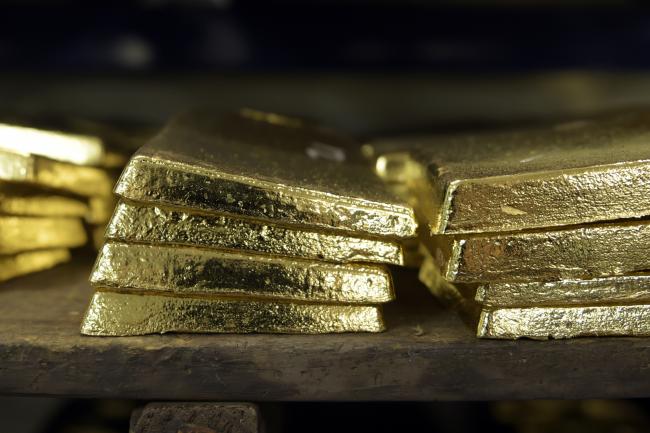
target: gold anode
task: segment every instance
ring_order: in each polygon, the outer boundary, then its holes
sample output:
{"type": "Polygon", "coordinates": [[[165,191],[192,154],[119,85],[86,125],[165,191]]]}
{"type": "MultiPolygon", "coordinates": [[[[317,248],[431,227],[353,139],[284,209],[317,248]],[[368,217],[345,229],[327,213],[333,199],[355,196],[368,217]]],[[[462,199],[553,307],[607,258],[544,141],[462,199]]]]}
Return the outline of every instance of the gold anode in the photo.
{"type": "Polygon", "coordinates": [[[401,246],[394,241],[355,237],[318,231],[305,230],[297,228],[291,229],[261,222],[213,214],[192,212],[184,210],[126,202],[120,202],[117,207],[106,232],[106,238],[119,241],[164,244],[177,244],[249,252],[341,262],[371,262],[401,265],[404,260],[401,246]]]}
{"type": "Polygon", "coordinates": [[[0,216],[0,254],[13,254],[23,251],[51,248],[71,248],[83,246],[87,240],[86,231],[80,219],[70,218],[52,218],[30,217],[0,216]]]}
{"type": "Polygon", "coordinates": [[[89,206],[82,200],[65,196],[58,195],[54,195],[49,192],[16,184],[0,183],[0,214],[6,215],[25,216],[71,217],[83,218],[89,211],[89,206]]]}
{"type": "Polygon", "coordinates": [[[535,339],[559,339],[586,336],[650,336],[650,304],[636,304],[632,305],[550,307],[514,308],[485,308],[481,313],[477,330],[477,336],[483,338],[508,339],[528,338],[535,339]]]}
{"type": "Polygon", "coordinates": [[[217,116],[199,112],[182,115],[171,123],[155,138],[139,150],[126,167],[115,190],[118,195],[135,201],[177,206],[258,219],[273,223],[340,231],[362,235],[402,238],[414,237],[417,225],[412,208],[389,191],[360,156],[359,146],[352,141],[339,137],[328,130],[307,124],[299,120],[247,110],[237,114],[217,116]]]}
{"type": "Polygon", "coordinates": [[[113,184],[113,179],[106,171],[98,168],[83,166],[61,162],[39,156],[16,153],[0,150],[0,180],[4,181],[29,184],[50,189],[55,189],[87,197],[98,196],[110,196],[113,184]]]}
{"type": "Polygon", "coordinates": [[[186,247],[115,243],[110,242],[105,244],[98,258],[91,276],[91,283],[98,287],[106,287],[112,290],[141,291],[145,293],[171,293],[179,295],[232,296],[266,299],[278,299],[332,303],[349,303],[373,304],[388,302],[394,299],[390,274],[384,266],[359,264],[336,264],[316,261],[292,259],[186,247]]]}
{"type": "MultiPolygon", "coordinates": [[[[409,153],[426,171],[426,180],[417,187],[420,208],[425,215],[432,234],[453,234],[526,230],[650,216],[650,155],[650,112],[632,112],[528,130],[475,134],[447,135],[379,140],[371,145],[374,154],[390,154],[409,153]]],[[[400,165],[393,164],[389,177],[400,178],[400,165]]],[[[403,170],[412,171],[410,164],[401,164],[403,170]]],[[[378,156],[377,163],[386,165],[386,160],[378,156]]]]}
{"type": "Polygon", "coordinates": [[[502,282],[545,281],[580,278],[585,279],[628,274],[648,270],[648,253],[650,246],[650,220],[616,223],[596,224],[549,231],[519,232],[500,234],[457,236],[433,236],[425,242],[427,247],[437,263],[443,277],[448,281],[465,283],[482,282],[502,282]]]}
{"type": "Polygon", "coordinates": [[[45,249],[43,250],[22,252],[12,255],[0,255],[0,281],[5,281],[20,276],[48,269],[70,260],[70,252],[66,249],[45,249]]]}
{"type": "Polygon", "coordinates": [[[98,291],[94,295],[82,323],[81,333],[85,335],[106,336],[124,336],[174,332],[191,333],[269,333],[314,334],[352,332],[382,332],[385,328],[380,308],[373,306],[360,306],[296,303],[229,298],[201,298],[148,295],[98,291]]]}

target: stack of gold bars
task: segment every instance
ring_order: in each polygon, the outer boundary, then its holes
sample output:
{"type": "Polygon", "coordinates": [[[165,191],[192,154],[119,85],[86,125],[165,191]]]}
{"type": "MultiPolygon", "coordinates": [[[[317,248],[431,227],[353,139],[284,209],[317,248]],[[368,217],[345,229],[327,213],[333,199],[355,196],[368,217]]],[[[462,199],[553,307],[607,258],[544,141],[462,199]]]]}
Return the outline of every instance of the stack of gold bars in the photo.
{"type": "Polygon", "coordinates": [[[115,161],[106,149],[101,139],[97,137],[36,128],[10,123],[0,123],[0,281],[53,267],[70,259],[70,249],[85,245],[88,240],[87,230],[106,223],[110,215],[112,203],[111,193],[113,180],[106,165],[115,161]]]}
{"type": "Polygon", "coordinates": [[[132,157],[114,190],[120,199],[106,232],[106,242],[99,255],[90,280],[96,290],[82,324],[83,335],[134,335],[171,332],[260,332],[283,333],[378,332],[384,329],[380,305],[395,298],[388,266],[404,264],[403,242],[416,236],[416,222],[412,208],[392,194],[360,156],[358,144],[305,121],[245,109],[238,114],[216,115],[206,112],[187,113],[173,120],[163,131],[132,157]]]}
{"type": "Polygon", "coordinates": [[[650,113],[631,112],[524,131],[377,140],[365,146],[366,153],[376,159],[376,172],[413,204],[422,228],[420,236],[425,258],[420,273],[421,280],[438,296],[461,311],[476,328],[478,337],[509,339],[524,337],[539,339],[584,336],[650,336],[650,220],[644,218],[650,215],[650,113]]]}

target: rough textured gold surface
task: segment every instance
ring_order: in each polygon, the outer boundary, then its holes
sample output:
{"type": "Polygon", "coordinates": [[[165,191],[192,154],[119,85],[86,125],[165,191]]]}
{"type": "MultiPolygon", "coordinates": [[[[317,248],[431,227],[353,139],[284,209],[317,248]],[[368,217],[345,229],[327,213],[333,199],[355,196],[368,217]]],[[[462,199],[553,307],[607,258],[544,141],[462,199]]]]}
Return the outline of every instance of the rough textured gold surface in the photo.
{"type": "Polygon", "coordinates": [[[392,194],[365,163],[357,160],[358,146],[323,129],[305,126],[294,121],[278,121],[283,117],[275,115],[247,115],[213,116],[196,113],[178,118],[133,157],[124,171],[115,192],[127,199],[193,208],[261,219],[272,222],[382,236],[413,237],[417,226],[411,207],[392,194]]]}
{"type": "Polygon", "coordinates": [[[563,307],[486,309],[482,311],[478,326],[477,336],[484,338],[515,339],[525,337],[535,339],[544,339],[553,338],[557,339],[584,336],[650,336],[650,305],[621,305],[615,306],[563,307]]]}
{"type": "Polygon", "coordinates": [[[89,210],[89,206],[83,201],[68,197],[53,195],[40,189],[31,188],[16,184],[12,184],[0,183],[0,214],[22,216],[76,217],[81,218],[85,216],[89,210]]]}
{"type": "Polygon", "coordinates": [[[52,159],[82,165],[100,165],[104,159],[104,149],[101,139],[94,136],[74,134],[59,131],[40,129],[23,126],[0,123],[0,149],[26,154],[40,155],[52,159]]]}
{"type": "Polygon", "coordinates": [[[0,150],[0,180],[14,182],[31,184],[64,191],[88,197],[97,196],[110,196],[113,184],[110,174],[98,168],[81,166],[60,162],[34,155],[24,155],[0,150]]]}
{"type": "Polygon", "coordinates": [[[607,304],[631,304],[650,303],[650,275],[644,274],[582,280],[576,279],[546,282],[492,283],[481,285],[476,290],[476,301],[488,306],[511,307],[556,306],[607,304]]]}
{"type": "Polygon", "coordinates": [[[122,336],[174,332],[207,333],[282,333],[313,334],[351,332],[382,332],[385,328],[380,308],[372,306],[355,306],[295,303],[229,299],[213,299],[113,293],[100,291],[95,293],[82,323],[81,333],[86,335],[109,336],[122,336]]]}
{"type": "Polygon", "coordinates": [[[46,250],[32,251],[24,252],[13,255],[8,255],[0,256],[0,281],[5,281],[12,278],[48,269],[70,260],[70,252],[66,249],[48,249],[46,250]]]}
{"type": "Polygon", "coordinates": [[[50,218],[26,217],[0,216],[0,254],[13,254],[24,251],[48,248],[72,248],[84,245],[88,239],[81,220],[70,218],[50,218]]]}
{"type": "Polygon", "coordinates": [[[433,234],[510,231],[577,224],[645,216],[650,214],[650,203],[646,198],[650,193],[650,114],[637,112],[558,125],[548,128],[494,133],[387,139],[373,144],[375,153],[408,152],[426,168],[429,183],[419,188],[420,202],[433,234]]]}
{"type": "Polygon", "coordinates": [[[336,303],[353,303],[372,304],[388,302],[394,299],[390,274],[384,266],[353,264],[342,265],[322,262],[226,252],[186,247],[107,243],[103,247],[91,275],[91,284],[100,287],[109,287],[113,290],[136,289],[157,292],[171,292],[184,295],[241,296],[336,303]]]}
{"type": "Polygon", "coordinates": [[[358,238],[317,231],[284,228],[260,222],[217,215],[185,212],[181,210],[121,202],[117,207],[106,232],[106,238],[130,242],[160,243],[177,244],[253,252],[340,262],[351,262],[356,261],[398,264],[404,263],[401,247],[395,242],[372,239],[358,238]]]}
{"type": "Polygon", "coordinates": [[[580,278],[584,279],[627,274],[649,270],[648,252],[650,245],[650,221],[597,224],[543,232],[518,232],[505,234],[458,236],[433,236],[426,242],[431,254],[436,260],[444,278],[453,282],[486,282],[543,281],[580,278]]]}

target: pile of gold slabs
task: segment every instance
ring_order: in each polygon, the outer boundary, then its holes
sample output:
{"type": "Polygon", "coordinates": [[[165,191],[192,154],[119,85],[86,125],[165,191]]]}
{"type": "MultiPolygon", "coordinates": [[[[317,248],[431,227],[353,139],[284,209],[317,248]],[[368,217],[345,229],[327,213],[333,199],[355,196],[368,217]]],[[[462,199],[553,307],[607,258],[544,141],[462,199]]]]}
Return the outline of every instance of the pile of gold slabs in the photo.
{"type": "Polygon", "coordinates": [[[90,280],[96,291],[84,319],[81,333],[88,335],[119,336],[169,332],[244,333],[250,332],[287,333],[381,332],[385,327],[380,305],[395,299],[388,265],[404,265],[403,242],[415,238],[416,222],[412,208],[393,195],[360,156],[359,145],[326,129],[298,119],[244,109],[238,114],[188,113],[175,118],[163,131],[135,154],[123,172],[115,190],[120,199],[106,232],[106,242],[98,257],[90,280]]]}
{"type": "Polygon", "coordinates": [[[109,153],[99,137],[36,128],[10,123],[0,123],[0,281],[46,269],[70,260],[70,249],[86,245],[88,238],[88,231],[107,223],[111,213],[113,180],[107,162],[120,162],[109,153]]]}
{"type": "Polygon", "coordinates": [[[539,339],[585,336],[650,336],[650,178],[650,113],[629,112],[537,129],[479,134],[418,137],[379,140],[366,146],[365,152],[376,159],[376,171],[397,191],[413,204],[419,219],[426,228],[421,235],[424,259],[420,274],[422,280],[435,293],[459,309],[476,328],[478,337],[508,339],[524,337],[539,339]]]}

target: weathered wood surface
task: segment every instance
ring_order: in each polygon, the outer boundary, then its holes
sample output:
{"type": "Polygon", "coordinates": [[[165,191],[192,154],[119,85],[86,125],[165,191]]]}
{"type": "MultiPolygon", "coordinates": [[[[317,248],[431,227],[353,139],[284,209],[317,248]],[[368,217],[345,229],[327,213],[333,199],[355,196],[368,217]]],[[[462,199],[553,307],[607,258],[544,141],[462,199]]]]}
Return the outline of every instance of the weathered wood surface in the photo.
{"type": "Polygon", "coordinates": [[[612,338],[541,342],[531,341],[480,341],[452,314],[443,312],[416,282],[399,286],[401,301],[387,308],[389,331],[381,334],[306,336],[267,335],[175,335],[117,338],[82,337],[79,333],[80,320],[92,292],[86,281],[90,266],[88,260],[10,282],[0,287],[0,393],[9,394],[184,400],[241,401],[336,400],[394,400],[646,397],[650,396],[650,339],[612,338]],[[419,293],[413,303],[404,299],[419,293]]]}

